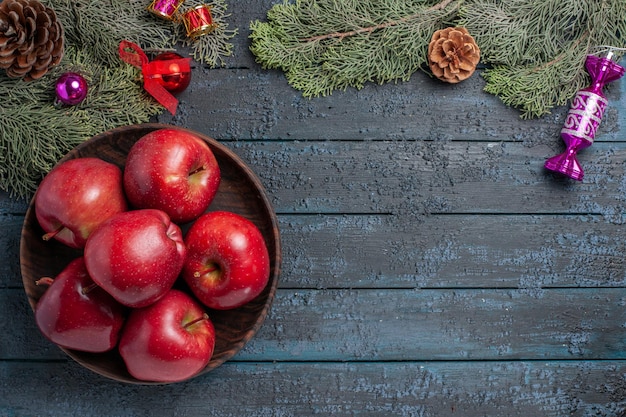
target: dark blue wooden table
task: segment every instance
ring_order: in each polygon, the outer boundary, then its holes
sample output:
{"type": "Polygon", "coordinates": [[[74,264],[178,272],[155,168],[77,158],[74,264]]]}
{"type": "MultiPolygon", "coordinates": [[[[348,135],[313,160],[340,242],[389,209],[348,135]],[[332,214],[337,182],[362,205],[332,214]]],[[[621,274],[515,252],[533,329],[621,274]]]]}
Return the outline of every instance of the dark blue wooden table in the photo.
{"type": "Polygon", "coordinates": [[[234,358],[212,372],[185,383],[162,386],[127,385],[104,378],[81,367],[39,334],[23,291],[19,261],[20,232],[27,203],[0,193],[0,411],[0,416],[307,416],[311,415],[406,416],[623,416],[626,409],[626,167],[626,81],[616,82],[607,93],[610,103],[595,144],[579,155],[587,176],[579,183],[544,171],[544,159],[564,150],[559,134],[567,108],[555,108],[551,115],[537,120],[522,120],[517,112],[483,91],[484,81],[478,74],[457,85],[445,85],[418,72],[406,83],[367,86],[315,99],[306,99],[288,85],[282,73],[260,69],[248,49],[248,23],[262,18],[274,2],[257,0],[230,6],[232,25],[239,28],[234,54],[221,69],[194,68],[192,85],[183,93],[177,117],[163,115],[156,121],[182,126],[207,134],[234,150],[255,170],[268,192],[280,223],[284,259],[279,288],[267,320],[255,338],[234,358]]]}

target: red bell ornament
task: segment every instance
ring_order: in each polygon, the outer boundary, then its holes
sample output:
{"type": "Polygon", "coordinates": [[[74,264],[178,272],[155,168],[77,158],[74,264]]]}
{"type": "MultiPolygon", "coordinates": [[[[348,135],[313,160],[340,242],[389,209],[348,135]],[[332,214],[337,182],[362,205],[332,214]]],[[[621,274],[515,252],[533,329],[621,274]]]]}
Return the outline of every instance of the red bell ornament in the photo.
{"type": "Polygon", "coordinates": [[[173,52],[167,52],[157,55],[152,61],[159,61],[163,63],[163,65],[159,65],[159,73],[153,73],[151,77],[161,84],[165,89],[174,94],[180,93],[186,89],[190,83],[191,79],[191,68],[188,60],[183,60],[182,56],[173,52]]]}

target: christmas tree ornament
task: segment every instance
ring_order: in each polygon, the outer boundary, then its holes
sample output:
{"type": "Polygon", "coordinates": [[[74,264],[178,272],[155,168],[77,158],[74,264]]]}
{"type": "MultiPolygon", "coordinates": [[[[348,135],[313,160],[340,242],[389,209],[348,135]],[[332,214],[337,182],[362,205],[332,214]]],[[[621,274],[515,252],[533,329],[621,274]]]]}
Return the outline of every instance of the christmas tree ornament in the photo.
{"type": "Polygon", "coordinates": [[[428,56],[429,66],[433,74],[440,80],[450,83],[457,83],[470,77],[475,72],[476,67],[480,60],[480,50],[474,39],[469,33],[466,28],[460,27],[450,27],[435,31],[428,46],[428,56]]]}
{"type": "Polygon", "coordinates": [[[167,90],[173,94],[177,94],[185,90],[191,82],[191,69],[189,60],[174,52],[165,52],[156,56],[153,60],[153,62],[162,61],[163,65],[159,68],[159,73],[156,73],[152,76],[167,90]]]}
{"type": "Polygon", "coordinates": [[[163,18],[167,20],[174,20],[177,14],[177,11],[182,4],[183,4],[184,0],[153,0],[148,7],[148,11],[157,16],[163,18]]]}
{"type": "Polygon", "coordinates": [[[150,62],[147,56],[144,52],[138,45],[128,41],[124,40],[120,42],[118,50],[120,58],[125,62],[141,69],[144,89],[174,116],[179,101],[163,86],[163,75],[172,75],[172,70],[176,74],[187,71],[190,66],[191,58],[179,58],[163,60],[154,60],[150,62]]]}
{"type": "Polygon", "coordinates": [[[32,81],[40,78],[61,61],[64,53],[64,32],[62,24],[58,19],[54,10],[45,6],[37,0],[4,0],[0,5],[0,68],[4,69],[10,78],[20,78],[26,81],[32,81]]]}
{"type": "Polygon", "coordinates": [[[194,39],[210,33],[214,31],[216,27],[211,12],[211,7],[205,4],[191,8],[183,13],[182,18],[186,31],[187,36],[194,39]]]}
{"type": "Polygon", "coordinates": [[[465,0],[455,24],[467,28],[481,47],[481,63],[485,64],[485,69],[480,72],[486,82],[485,91],[498,97],[505,104],[519,110],[522,118],[527,119],[540,117],[550,114],[555,107],[568,105],[577,92],[588,85],[589,79],[584,63],[592,45],[609,45],[624,46],[626,42],[626,2],[622,0],[525,0],[505,1],[483,0],[465,0]]]}
{"type": "MultiPolygon", "coordinates": [[[[163,106],[146,92],[139,78],[141,73],[133,66],[124,64],[120,59],[118,50],[121,39],[131,39],[146,50],[156,51],[154,55],[180,45],[189,51],[189,56],[207,68],[224,67],[233,50],[232,41],[238,30],[230,24],[228,0],[211,0],[211,13],[217,28],[211,35],[192,40],[186,36],[182,22],[168,22],[150,15],[145,7],[153,0],[103,1],[39,0],[55,10],[56,18],[50,18],[49,32],[61,21],[63,30],[64,54],[61,62],[39,81],[25,82],[19,78],[11,78],[0,67],[0,96],[6,103],[0,107],[0,190],[16,197],[30,199],[44,175],[58,162],[59,158],[84,141],[104,131],[122,126],[148,122],[164,111],[163,106]],[[84,75],[89,85],[89,93],[81,105],[63,110],[53,105],[55,98],[55,81],[66,71],[74,71],[84,75]]],[[[14,22],[6,13],[7,4],[18,3],[14,0],[1,0],[3,12],[0,18],[0,59],[7,67],[14,59],[9,44],[14,41],[8,29],[14,22]]],[[[17,31],[27,32],[17,27],[17,31]]]]}
{"type": "Polygon", "coordinates": [[[591,84],[586,88],[579,90],[573,99],[561,131],[561,136],[566,146],[565,152],[548,159],[544,164],[547,169],[563,174],[575,180],[582,181],[584,174],[583,170],[577,159],[577,152],[592,145],[599,126],[603,117],[608,101],[603,93],[603,89],[605,85],[619,79],[624,75],[625,69],[613,60],[614,52],[610,49],[605,56],[588,55],[585,62],[585,67],[591,78],[591,84]]]}
{"type": "Polygon", "coordinates": [[[68,105],[76,105],[81,103],[86,98],[88,91],[88,86],[87,82],[83,76],[74,72],[69,72],[62,74],[56,82],[55,86],[56,96],[55,105],[63,104],[68,105]]]}
{"type": "Polygon", "coordinates": [[[578,90],[585,87],[587,76],[582,65],[590,45],[624,45],[626,38],[625,0],[519,0],[511,1],[489,0],[387,0],[383,2],[376,0],[347,1],[340,0],[280,1],[268,10],[265,20],[252,21],[250,25],[250,50],[264,69],[284,70],[287,82],[305,97],[320,97],[350,87],[361,88],[368,82],[378,83],[408,81],[413,73],[428,66],[428,46],[435,31],[451,26],[465,27],[480,47],[480,60],[486,67],[479,72],[486,81],[485,91],[500,98],[504,104],[519,109],[523,118],[541,117],[557,106],[565,105],[578,90]]]}

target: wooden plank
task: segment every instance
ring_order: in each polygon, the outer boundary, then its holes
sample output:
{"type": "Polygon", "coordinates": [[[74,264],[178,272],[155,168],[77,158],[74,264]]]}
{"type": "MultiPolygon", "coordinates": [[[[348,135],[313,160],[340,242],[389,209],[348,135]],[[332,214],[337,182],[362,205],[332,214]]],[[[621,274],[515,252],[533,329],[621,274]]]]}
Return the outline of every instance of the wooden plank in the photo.
{"type": "Polygon", "coordinates": [[[624,304],[626,289],[514,290],[342,290],[281,292],[272,309],[269,319],[245,350],[236,357],[240,360],[257,360],[262,357],[272,360],[395,360],[438,360],[577,359],[622,359],[626,357],[626,308],[624,304]]]}
{"type": "Polygon", "coordinates": [[[0,363],[0,416],[22,416],[31,415],[60,417],[82,415],[151,417],[155,415],[165,416],[266,417],[329,415],[353,415],[377,417],[384,415],[429,417],[458,415],[473,417],[504,415],[512,417],[540,416],[545,417],[621,416],[626,409],[626,361],[595,362],[476,362],[298,363],[227,363],[214,371],[189,382],[162,386],[125,386],[92,374],[72,363],[0,363]]]}
{"type": "Polygon", "coordinates": [[[0,213],[0,241],[0,252],[4,257],[0,263],[0,289],[7,287],[22,288],[22,284],[21,277],[19,259],[19,251],[21,228],[24,220],[24,216],[4,214],[0,213]]]}
{"type": "MultiPolygon", "coordinates": [[[[622,215],[626,209],[626,199],[622,184],[625,173],[626,148],[618,143],[597,143],[580,157],[587,175],[582,183],[554,175],[543,168],[544,161],[556,151],[545,145],[528,146],[520,143],[483,142],[373,141],[274,141],[270,142],[229,142],[229,146],[246,161],[262,180],[277,211],[281,213],[384,213],[420,218],[431,213],[560,213],[601,214],[615,222],[623,222],[622,215]]],[[[4,193],[0,199],[1,214],[25,209],[23,205],[17,205],[4,193]]]]}
{"type": "Polygon", "coordinates": [[[313,216],[283,215],[279,217],[284,257],[280,286],[286,288],[503,288],[537,289],[547,287],[624,287],[626,283],[626,245],[621,226],[604,221],[600,216],[506,215],[475,215],[429,216],[422,221],[415,221],[398,216],[362,215],[313,216]]]}
{"type": "MultiPolygon", "coordinates": [[[[433,290],[279,290],[269,316],[259,332],[245,348],[235,356],[235,360],[254,361],[365,361],[480,360],[547,360],[626,359],[626,288],[613,289],[433,290]]],[[[40,335],[22,290],[2,290],[0,294],[0,308],[3,316],[20,318],[0,322],[0,332],[5,336],[0,341],[0,360],[39,360],[60,359],[65,356],[40,335]]]]}
{"type": "MultiPolygon", "coordinates": [[[[430,215],[419,221],[399,216],[375,215],[279,215],[283,254],[283,262],[279,286],[283,288],[518,288],[536,289],[550,287],[626,287],[626,243],[621,226],[605,221],[601,216],[517,215],[430,215]]],[[[19,267],[19,241],[23,216],[0,215],[0,251],[6,254],[6,260],[0,264],[0,287],[23,288],[19,267]]]]}
{"type": "Polygon", "coordinates": [[[265,71],[257,69],[222,69],[211,71],[202,83],[192,84],[179,97],[179,113],[175,116],[163,113],[156,118],[161,122],[176,124],[200,131],[217,139],[340,139],[344,140],[385,139],[415,139],[448,140],[462,138],[466,140],[491,140],[500,141],[543,140],[557,143],[559,130],[564,119],[565,109],[556,109],[557,117],[531,121],[521,120],[517,110],[505,107],[498,98],[482,91],[485,83],[478,75],[458,85],[448,86],[442,91],[442,84],[421,73],[415,74],[409,82],[382,85],[368,84],[362,90],[351,89],[335,92],[330,96],[311,99],[302,97],[300,92],[289,86],[283,73],[279,71],[265,71]]]}
{"type": "Polygon", "coordinates": [[[68,358],[58,347],[47,340],[41,333],[37,327],[34,316],[23,289],[0,290],[0,310],[3,316],[12,318],[0,321],[0,330],[5,334],[0,340],[0,361],[17,359],[22,360],[38,360],[38,358],[55,359],[63,359],[68,358]]]}
{"type": "MultiPolygon", "coordinates": [[[[246,68],[232,68],[204,71],[196,76],[202,81],[194,82],[179,97],[179,111],[175,117],[166,112],[158,116],[157,120],[194,129],[220,140],[291,140],[295,139],[354,140],[445,140],[522,142],[530,145],[541,143],[559,150],[563,145],[560,133],[568,108],[564,106],[554,108],[551,114],[539,119],[525,120],[520,118],[520,112],[504,105],[500,99],[483,91],[486,83],[479,73],[458,85],[446,85],[420,72],[413,75],[409,81],[381,85],[368,83],[362,90],[351,89],[334,92],[328,97],[304,98],[299,91],[289,86],[283,73],[277,70],[265,71],[255,66],[246,68]]],[[[624,122],[620,115],[625,105],[619,98],[626,89],[622,83],[606,90],[609,105],[596,136],[597,141],[619,141],[624,122]]]]}
{"type": "Polygon", "coordinates": [[[424,216],[435,213],[500,213],[521,214],[554,213],[601,214],[611,221],[621,223],[626,200],[621,181],[625,175],[623,161],[626,157],[626,149],[619,144],[598,143],[586,150],[581,162],[586,168],[586,179],[581,183],[548,173],[543,167],[544,160],[555,151],[544,145],[531,146],[515,143],[486,142],[480,143],[405,141],[352,141],[344,142],[324,141],[302,142],[234,142],[230,145],[255,171],[267,188],[276,210],[281,213],[386,213],[423,220],[424,216]]]}
{"type": "Polygon", "coordinates": [[[24,214],[28,207],[29,202],[25,199],[18,199],[14,196],[11,196],[9,192],[4,191],[0,190],[0,215],[11,214],[24,214]]]}

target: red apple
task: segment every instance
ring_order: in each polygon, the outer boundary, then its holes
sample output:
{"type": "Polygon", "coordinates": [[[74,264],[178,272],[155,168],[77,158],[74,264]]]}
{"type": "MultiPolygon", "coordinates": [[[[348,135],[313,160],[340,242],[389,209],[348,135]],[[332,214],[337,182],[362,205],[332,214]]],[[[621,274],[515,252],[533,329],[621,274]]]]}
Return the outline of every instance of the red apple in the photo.
{"type": "Polygon", "coordinates": [[[64,270],[55,278],[43,278],[37,281],[37,285],[50,285],[37,303],[35,310],[36,323],[43,334],[51,341],[65,348],[91,352],[103,352],[113,349],[117,344],[124,321],[124,307],[120,304],[101,288],[97,287],[89,276],[85,267],[84,259],[80,257],[70,262],[64,270]]]}
{"type": "Polygon", "coordinates": [[[190,296],[179,290],[173,289],[155,303],[145,308],[132,310],[122,333],[119,346],[119,351],[130,374],[139,380],[162,382],[178,382],[192,377],[206,367],[213,353],[215,342],[215,329],[204,309],[190,296]]]}
{"type": "Polygon", "coordinates": [[[190,227],[185,238],[188,254],[183,267],[182,276],[198,299],[209,308],[224,310],[238,307],[250,301],[262,292],[269,280],[270,268],[269,254],[263,236],[254,223],[238,214],[225,211],[215,211],[202,215],[190,227]]]}
{"type": "Polygon", "coordinates": [[[143,209],[124,212],[114,215],[101,224],[90,236],[85,246],[84,253],[86,267],[93,280],[121,303],[130,307],[141,307],[151,304],[164,295],[173,285],[181,271],[186,252],[181,229],[169,219],[166,213],[153,209],[143,209]]]}
{"type": "Polygon", "coordinates": [[[166,212],[175,223],[184,223],[194,220],[206,210],[216,195],[221,178],[218,163],[212,151],[206,142],[192,133],[172,128],[164,128],[149,133],[140,138],[131,148],[126,161],[124,173],[124,188],[131,205],[137,208],[155,208],[166,212]]]}
{"type": "Polygon", "coordinates": [[[123,189],[122,170],[117,166],[100,159],[90,157],[69,160],[57,166],[48,173],[39,186],[34,198],[36,218],[46,233],[43,238],[47,240],[53,238],[73,248],[83,248],[90,233],[102,222],[112,215],[127,210],[127,204],[123,189]]]}

